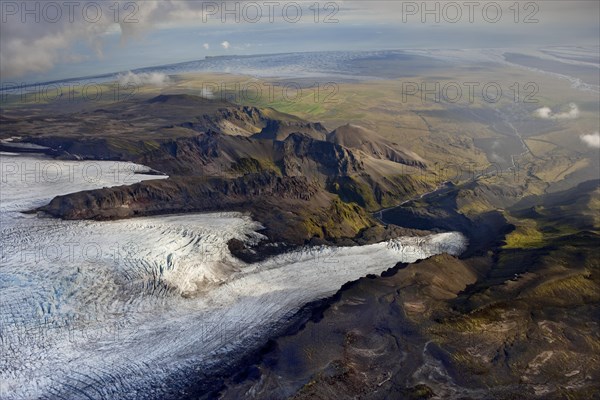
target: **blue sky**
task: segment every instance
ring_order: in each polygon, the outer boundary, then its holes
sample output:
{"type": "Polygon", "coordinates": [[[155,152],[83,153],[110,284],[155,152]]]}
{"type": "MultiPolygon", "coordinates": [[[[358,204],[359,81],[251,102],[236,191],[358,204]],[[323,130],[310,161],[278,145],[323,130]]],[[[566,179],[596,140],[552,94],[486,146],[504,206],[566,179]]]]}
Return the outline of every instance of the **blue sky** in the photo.
{"type": "Polygon", "coordinates": [[[533,48],[554,45],[574,45],[599,46],[600,7],[598,1],[571,1],[519,2],[518,13],[513,1],[481,2],[471,10],[461,1],[447,7],[448,2],[430,2],[422,9],[422,2],[406,2],[394,1],[282,2],[273,9],[273,22],[269,21],[268,9],[264,2],[238,2],[238,11],[225,15],[228,21],[222,22],[222,11],[235,9],[236,2],[165,1],[117,2],[121,11],[117,17],[112,7],[113,1],[84,1],[77,4],[88,11],[88,18],[83,18],[83,12],[73,12],[73,21],[69,20],[68,11],[58,2],[62,16],[57,18],[54,8],[29,2],[27,7],[39,15],[24,15],[21,2],[2,2],[2,21],[0,35],[0,69],[2,82],[31,82],[101,74],[149,66],[201,59],[207,56],[234,54],[238,55],[329,50],[362,50],[416,48],[533,48]],[[104,10],[101,19],[91,21],[96,5],[104,10]],[[256,17],[260,8],[261,20],[253,24],[246,19],[256,17]],[[136,22],[126,21],[126,15],[133,10],[136,22]],[[315,23],[315,8],[309,8],[316,3],[319,7],[319,17],[315,23]],[[296,3],[302,7],[302,17],[297,18],[296,3]],[[328,24],[324,20],[328,14],[333,15],[328,24]],[[282,12],[287,5],[287,18],[282,12]],[[240,17],[240,22],[234,21],[236,15],[240,17]]]}

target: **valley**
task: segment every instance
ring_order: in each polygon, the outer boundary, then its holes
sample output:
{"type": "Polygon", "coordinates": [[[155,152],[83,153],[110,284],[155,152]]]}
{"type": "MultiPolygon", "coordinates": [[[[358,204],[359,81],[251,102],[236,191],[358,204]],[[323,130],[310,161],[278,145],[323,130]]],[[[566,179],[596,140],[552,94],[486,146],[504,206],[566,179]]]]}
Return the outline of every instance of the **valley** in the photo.
{"type": "MultiPolygon", "coordinates": [[[[600,381],[598,315],[600,210],[597,150],[582,139],[597,130],[597,95],[591,82],[583,86],[512,64],[496,64],[498,53],[484,51],[473,65],[460,62],[467,55],[441,51],[426,55],[391,51],[374,54],[278,55],[266,59],[290,64],[291,76],[188,71],[181,65],[164,67],[172,73],[168,85],[141,85],[133,95],[118,101],[74,102],[22,102],[12,95],[5,96],[0,115],[2,168],[1,218],[3,235],[2,308],[3,381],[10,398],[255,399],[404,398],[594,398],[600,381]],[[418,91],[405,92],[407,82],[490,82],[492,77],[506,91],[494,104],[479,95],[455,102],[429,101],[418,91]],[[241,99],[235,83],[327,85],[333,71],[342,72],[323,102],[308,90],[292,102],[285,97],[241,99]],[[515,101],[514,82],[537,84],[536,102],[515,101]],[[96,252],[56,259],[56,249],[73,249],[73,243],[96,252]]],[[[262,58],[229,61],[248,72],[262,58]]],[[[204,65],[221,65],[226,59],[209,59],[204,65]]]]}

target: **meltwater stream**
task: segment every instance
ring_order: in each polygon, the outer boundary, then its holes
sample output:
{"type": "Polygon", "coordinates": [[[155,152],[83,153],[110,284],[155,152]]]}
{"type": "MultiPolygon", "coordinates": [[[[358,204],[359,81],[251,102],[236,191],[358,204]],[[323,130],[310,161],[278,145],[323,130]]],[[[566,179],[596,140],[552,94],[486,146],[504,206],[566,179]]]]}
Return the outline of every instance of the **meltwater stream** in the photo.
{"type": "Polygon", "coordinates": [[[158,177],[142,174],[144,167],[127,163],[61,161],[22,155],[3,155],[1,159],[0,221],[2,225],[0,283],[0,399],[58,398],[70,399],[161,399],[173,391],[174,382],[184,383],[202,371],[207,371],[261,345],[291,315],[308,302],[332,295],[345,283],[371,273],[380,273],[401,261],[411,262],[442,252],[460,254],[466,246],[466,240],[460,233],[452,232],[419,238],[407,237],[367,246],[338,248],[320,247],[287,253],[258,264],[246,264],[230,255],[226,243],[232,238],[248,241],[260,240],[260,224],[238,213],[191,214],[150,217],[108,222],[55,220],[19,212],[45,204],[54,196],[86,189],[132,183],[158,177]]]}

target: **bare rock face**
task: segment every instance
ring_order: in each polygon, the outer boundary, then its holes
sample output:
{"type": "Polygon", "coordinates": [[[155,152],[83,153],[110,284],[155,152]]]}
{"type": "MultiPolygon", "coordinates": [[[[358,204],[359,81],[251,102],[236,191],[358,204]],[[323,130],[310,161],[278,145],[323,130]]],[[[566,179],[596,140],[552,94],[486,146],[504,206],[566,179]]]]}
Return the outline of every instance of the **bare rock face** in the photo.
{"type": "Polygon", "coordinates": [[[414,152],[403,148],[399,145],[378,135],[377,133],[357,125],[347,124],[337,128],[328,134],[326,140],[346,147],[352,149],[360,151],[369,156],[377,159],[390,160],[401,164],[420,167],[422,168],[426,166],[426,161],[414,152]]]}
{"type": "Polygon", "coordinates": [[[296,134],[319,140],[325,140],[327,134],[327,130],[322,124],[302,121],[292,121],[274,120],[272,119],[267,121],[265,126],[260,133],[253,136],[254,138],[259,139],[277,140],[280,141],[287,139],[292,134],[296,134]]]}
{"type": "Polygon", "coordinates": [[[301,245],[313,240],[320,240],[324,243],[357,236],[362,231],[377,224],[360,206],[344,204],[335,196],[327,192],[318,184],[303,176],[284,177],[268,172],[261,172],[232,179],[197,177],[174,177],[167,179],[145,181],[132,185],[85,191],[56,197],[47,205],[36,210],[62,219],[84,219],[107,220],[162,214],[193,212],[238,211],[251,214],[265,226],[263,233],[271,241],[282,242],[291,245],[301,245]]]}
{"type": "Polygon", "coordinates": [[[287,175],[314,175],[321,174],[327,177],[342,176],[346,176],[359,173],[363,170],[363,165],[355,155],[349,150],[341,146],[323,141],[311,139],[299,134],[294,133],[288,137],[285,141],[275,143],[276,154],[283,162],[283,166],[282,171],[287,175]]]}
{"type": "Polygon", "coordinates": [[[235,173],[230,166],[241,159],[253,159],[277,169],[283,176],[306,176],[326,178],[336,176],[345,176],[363,172],[364,164],[351,150],[335,144],[311,138],[300,133],[291,133],[284,141],[249,138],[241,136],[230,136],[211,131],[190,138],[179,138],[163,143],[159,149],[146,153],[135,161],[165,172],[171,175],[224,175],[235,173]]]}
{"type": "Polygon", "coordinates": [[[39,210],[54,216],[66,219],[110,219],[179,212],[196,211],[207,211],[225,209],[251,201],[260,196],[276,197],[286,199],[309,201],[319,190],[304,177],[280,177],[270,173],[244,175],[243,177],[228,180],[219,178],[179,177],[166,180],[146,181],[132,185],[86,191],[56,197],[46,206],[40,208],[39,210]]]}

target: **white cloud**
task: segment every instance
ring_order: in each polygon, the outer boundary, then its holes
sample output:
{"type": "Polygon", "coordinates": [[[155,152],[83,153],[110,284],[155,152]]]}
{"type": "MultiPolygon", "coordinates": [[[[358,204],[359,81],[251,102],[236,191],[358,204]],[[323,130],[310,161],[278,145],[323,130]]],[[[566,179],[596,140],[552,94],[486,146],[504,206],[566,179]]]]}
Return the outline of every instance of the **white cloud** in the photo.
{"type": "Polygon", "coordinates": [[[585,134],[580,136],[581,141],[587,145],[588,147],[595,148],[600,148],[600,134],[599,132],[595,132],[591,134],[585,134]]]}
{"type": "Polygon", "coordinates": [[[203,46],[204,49],[209,50],[210,48],[210,47],[209,43],[204,43],[203,46]]]}
{"type": "Polygon", "coordinates": [[[169,77],[165,74],[156,72],[150,73],[139,73],[137,74],[130,71],[124,74],[119,74],[118,78],[119,84],[123,86],[132,85],[132,84],[137,86],[148,85],[160,87],[167,85],[170,81],[169,77]]]}
{"type": "MultiPolygon", "coordinates": [[[[231,0],[217,2],[206,0],[191,1],[151,0],[115,3],[107,0],[83,0],[74,2],[37,2],[10,1],[0,2],[3,7],[2,22],[0,26],[0,74],[3,80],[34,73],[40,73],[73,61],[65,61],[73,52],[94,54],[98,57],[102,55],[104,47],[114,43],[114,36],[120,34],[122,44],[126,43],[135,52],[135,44],[133,40],[154,29],[210,28],[212,35],[214,26],[208,23],[221,23],[225,7],[233,8],[228,4],[231,0]],[[46,7],[45,3],[58,5],[60,18],[56,21],[49,20],[56,14],[53,7],[46,7]],[[37,15],[27,15],[23,23],[25,7],[38,9],[37,15]],[[97,7],[101,8],[100,18],[95,20],[97,7]],[[42,19],[35,22],[36,16],[42,19]],[[215,3],[219,10],[214,10],[215,3]]],[[[338,19],[346,24],[358,23],[362,26],[397,23],[405,2],[365,1],[338,1],[334,15],[321,15],[318,21],[338,19]]],[[[581,1],[572,2],[548,2],[544,6],[544,23],[549,23],[555,39],[561,39],[565,28],[576,26],[583,32],[597,26],[598,2],[581,1]]],[[[458,22],[463,28],[492,29],[479,36],[486,38],[499,31],[515,34],[514,29],[525,29],[519,32],[519,37],[536,37],[535,32],[525,28],[531,24],[519,24],[520,28],[515,28],[511,18],[502,18],[499,24],[491,24],[479,13],[474,22],[469,20],[467,8],[460,5],[462,16],[458,22]]],[[[292,15],[284,15],[284,3],[274,7],[274,21],[282,26],[291,27],[289,21],[292,15]]],[[[315,26],[312,11],[308,10],[312,2],[300,1],[304,17],[299,21],[309,26],[315,26]]],[[[430,29],[428,24],[420,24],[424,4],[416,6],[421,12],[408,16],[410,25],[430,29]]],[[[260,22],[271,25],[269,8],[261,2],[259,7],[262,12],[260,22]]],[[[235,24],[235,18],[230,15],[227,19],[226,24],[235,24]]],[[[385,44],[369,43],[371,47],[386,47],[385,44]]],[[[575,42],[582,37],[580,33],[570,38],[575,42]]],[[[456,26],[442,21],[441,27],[456,26]]],[[[496,42],[501,36],[493,36],[492,44],[496,42]]],[[[177,43],[161,43],[161,46],[171,46],[177,43]]],[[[228,35],[228,30],[218,34],[228,35]]],[[[111,52],[106,52],[107,58],[111,57],[111,52]]],[[[457,45],[454,41],[450,41],[453,47],[457,45]]],[[[325,24],[317,24],[323,29],[325,24]]],[[[437,42],[438,38],[431,37],[437,42]]]]}
{"type": "Polygon", "coordinates": [[[535,115],[543,119],[574,119],[578,117],[580,112],[576,104],[571,102],[569,105],[569,110],[564,112],[558,113],[554,113],[551,108],[547,107],[543,107],[535,110],[535,115]]]}
{"type": "Polygon", "coordinates": [[[550,118],[552,111],[549,107],[544,107],[537,109],[535,112],[536,115],[541,118],[546,119],[550,118]]]}
{"type": "Polygon", "coordinates": [[[223,41],[221,44],[221,46],[225,49],[229,49],[230,47],[230,43],[227,41],[223,41]]]}
{"type": "Polygon", "coordinates": [[[148,0],[131,3],[131,7],[125,8],[121,5],[119,15],[115,14],[113,2],[85,0],[71,3],[55,2],[56,7],[62,16],[55,21],[45,17],[43,2],[32,2],[26,6],[37,11],[39,21],[34,21],[35,16],[29,15],[24,22],[21,13],[25,3],[21,2],[5,2],[10,4],[3,8],[3,19],[0,25],[0,76],[4,79],[21,76],[31,73],[40,73],[51,69],[67,60],[69,63],[77,45],[86,46],[99,59],[103,59],[103,50],[113,34],[120,34],[121,44],[125,44],[154,29],[188,26],[199,26],[207,17],[204,12],[205,1],[166,1],[148,0]]]}

